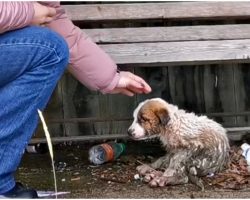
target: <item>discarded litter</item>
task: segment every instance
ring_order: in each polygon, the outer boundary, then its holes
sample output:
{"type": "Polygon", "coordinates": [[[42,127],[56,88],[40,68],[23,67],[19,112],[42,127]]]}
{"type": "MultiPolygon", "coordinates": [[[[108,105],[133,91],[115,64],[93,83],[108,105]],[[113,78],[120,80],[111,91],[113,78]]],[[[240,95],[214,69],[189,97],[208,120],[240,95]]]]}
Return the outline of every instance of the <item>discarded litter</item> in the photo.
{"type": "Polygon", "coordinates": [[[76,178],[71,178],[71,181],[76,181],[80,180],[80,177],[74,177],[76,178]]]}
{"type": "Polygon", "coordinates": [[[98,145],[93,146],[89,151],[89,161],[94,164],[97,165],[99,165],[109,161],[112,161],[118,158],[125,150],[125,146],[123,143],[109,142],[110,143],[106,143],[98,145]]]}
{"type": "Polygon", "coordinates": [[[40,143],[36,144],[30,144],[26,146],[25,150],[27,153],[34,154],[43,154],[48,152],[48,147],[46,143],[40,143]]]}
{"type": "MultiPolygon", "coordinates": [[[[70,194],[70,192],[63,191],[63,192],[48,191],[37,191],[38,197],[41,198],[53,197],[67,194],[70,194]]],[[[8,199],[4,197],[5,196],[0,195],[0,199],[8,199]]]]}
{"type": "Polygon", "coordinates": [[[56,170],[60,172],[66,171],[65,170],[67,166],[67,163],[65,162],[58,162],[56,165],[56,170]]]}
{"type": "Polygon", "coordinates": [[[241,149],[243,150],[242,154],[245,158],[247,162],[248,165],[250,165],[250,145],[246,143],[244,143],[241,145],[241,149]]]}
{"type": "Polygon", "coordinates": [[[135,174],[134,177],[135,181],[136,180],[142,179],[141,178],[139,174],[135,174]]]}
{"type": "Polygon", "coordinates": [[[37,191],[38,195],[38,197],[41,197],[39,198],[44,197],[42,198],[46,197],[50,197],[62,195],[68,194],[71,192],[57,192],[57,193],[54,191],[37,191]]]}

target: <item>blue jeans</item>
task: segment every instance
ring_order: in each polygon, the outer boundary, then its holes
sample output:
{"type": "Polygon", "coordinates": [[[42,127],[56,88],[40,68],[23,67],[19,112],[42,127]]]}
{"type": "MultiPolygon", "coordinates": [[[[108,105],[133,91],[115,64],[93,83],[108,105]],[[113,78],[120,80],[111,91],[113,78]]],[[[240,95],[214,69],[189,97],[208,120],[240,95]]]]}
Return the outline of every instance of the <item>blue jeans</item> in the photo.
{"type": "Polygon", "coordinates": [[[46,28],[32,26],[21,29],[5,33],[0,35],[0,194],[8,191],[15,186],[14,174],[19,165],[25,148],[37,126],[38,120],[38,116],[37,109],[43,110],[45,107],[57,83],[64,71],[68,63],[69,55],[68,47],[65,41],[56,33],[46,28]]]}

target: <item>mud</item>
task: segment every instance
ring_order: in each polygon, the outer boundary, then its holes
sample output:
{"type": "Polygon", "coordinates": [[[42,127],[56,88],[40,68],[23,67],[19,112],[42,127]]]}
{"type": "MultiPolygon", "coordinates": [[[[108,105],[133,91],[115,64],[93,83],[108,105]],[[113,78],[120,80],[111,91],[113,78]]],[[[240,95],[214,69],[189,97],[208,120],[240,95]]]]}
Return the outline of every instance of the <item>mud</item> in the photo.
{"type": "MultiPolygon", "coordinates": [[[[134,171],[139,162],[148,162],[162,154],[162,150],[154,145],[145,145],[143,144],[132,143],[127,145],[127,149],[125,154],[121,156],[118,160],[98,166],[92,165],[88,160],[88,148],[93,144],[62,144],[54,146],[55,152],[55,162],[58,187],[58,191],[67,191],[71,193],[58,197],[61,198],[144,198],[250,198],[250,180],[242,187],[237,189],[227,189],[213,185],[209,185],[209,183],[205,183],[205,191],[203,192],[196,186],[190,184],[175,186],[169,186],[161,188],[151,188],[139,179],[135,179],[134,176],[138,172],[134,171]]],[[[54,183],[50,157],[48,153],[44,154],[29,154],[25,153],[20,166],[16,175],[17,180],[31,187],[44,191],[50,191],[54,190],[54,183]]]]}

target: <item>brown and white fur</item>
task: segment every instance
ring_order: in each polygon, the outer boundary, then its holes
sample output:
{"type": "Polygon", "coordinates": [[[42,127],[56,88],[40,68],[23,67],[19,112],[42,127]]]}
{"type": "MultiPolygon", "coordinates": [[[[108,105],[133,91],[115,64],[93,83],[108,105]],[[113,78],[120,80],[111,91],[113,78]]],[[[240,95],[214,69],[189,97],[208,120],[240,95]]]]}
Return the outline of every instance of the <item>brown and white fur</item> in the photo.
{"type": "Polygon", "coordinates": [[[223,168],[227,161],[229,152],[229,144],[225,129],[219,124],[205,116],[198,116],[193,113],[188,113],[174,105],[168,103],[162,99],[158,98],[153,98],[140,103],[133,113],[134,120],[128,131],[129,136],[135,140],[142,140],[157,137],[160,139],[167,153],[166,155],[160,158],[151,164],[138,166],[137,169],[140,175],[144,176],[144,180],[149,183],[150,186],[160,186],[182,184],[190,182],[194,183],[204,189],[203,183],[199,177],[205,176],[211,173],[219,172],[223,168]],[[163,169],[164,171],[158,170],[156,169],[163,169]]]}

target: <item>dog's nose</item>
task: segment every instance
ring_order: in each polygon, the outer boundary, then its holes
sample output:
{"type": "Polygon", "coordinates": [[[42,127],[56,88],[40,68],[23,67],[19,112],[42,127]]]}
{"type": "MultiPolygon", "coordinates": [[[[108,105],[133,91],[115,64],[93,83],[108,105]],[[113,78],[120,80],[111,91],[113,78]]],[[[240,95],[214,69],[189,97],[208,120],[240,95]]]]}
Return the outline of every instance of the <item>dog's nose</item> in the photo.
{"type": "Polygon", "coordinates": [[[128,128],[128,135],[130,136],[134,136],[134,129],[130,128],[129,130],[128,128]]]}

